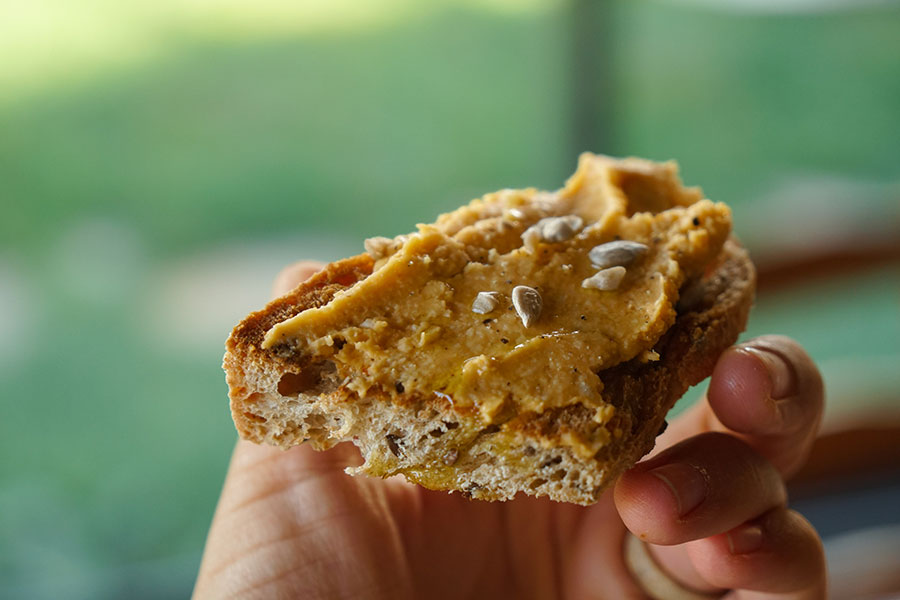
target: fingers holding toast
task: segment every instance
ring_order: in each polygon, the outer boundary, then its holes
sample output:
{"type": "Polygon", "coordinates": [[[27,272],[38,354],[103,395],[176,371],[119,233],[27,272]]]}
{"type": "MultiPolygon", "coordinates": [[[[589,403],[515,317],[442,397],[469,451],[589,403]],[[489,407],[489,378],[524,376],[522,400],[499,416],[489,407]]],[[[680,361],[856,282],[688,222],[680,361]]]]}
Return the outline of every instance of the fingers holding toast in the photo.
{"type": "Polygon", "coordinates": [[[786,478],[792,476],[806,459],[818,430],[824,408],[824,388],[821,376],[812,360],[799,344],[784,336],[769,335],[760,337],[729,349],[719,358],[712,376],[705,401],[699,403],[680,418],[659,438],[657,447],[664,448],[688,437],[710,431],[723,431],[737,436],[775,465],[786,478]]]}
{"type": "Polygon", "coordinates": [[[619,513],[628,529],[644,540],[657,544],[674,545],[719,534],[786,502],[784,483],[776,469],[744,443],[732,436],[719,433],[706,433],[681,442],[653,458],[640,464],[623,475],[615,486],[615,499],[619,513]]]}
{"type": "Polygon", "coordinates": [[[782,336],[764,336],[726,350],[716,363],[706,398],[674,422],[658,440],[657,453],[621,477],[615,491],[617,507],[628,529],[651,542],[668,546],[651,546],[651,552],[667,572],[678,573],[681,584],[700,590],[735,589],[734,598],[820,598],[824,588],[824,559],[820,541],[813,528],[800,516],[787,508],[783,481],[797,471],[806,460],[821,421],[824,405],[823,379],[809,356],[796,342],[782,336]]]}

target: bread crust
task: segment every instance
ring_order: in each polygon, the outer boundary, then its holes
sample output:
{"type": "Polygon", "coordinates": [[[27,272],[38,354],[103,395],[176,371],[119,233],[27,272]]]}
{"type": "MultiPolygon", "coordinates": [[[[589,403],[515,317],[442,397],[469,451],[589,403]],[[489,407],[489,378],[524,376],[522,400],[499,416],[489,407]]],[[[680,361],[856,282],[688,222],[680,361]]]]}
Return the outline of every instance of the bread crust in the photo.
{"type": "Polygon", "coordinates": [[[654,346],[660,360],[643,362],[639,357],[597,373],[604,385],[604,397],[617,408],[610,427],[620,432],[594,456],[581,457],[561,442],[569,432],[586,431],[595,426],[587,409],[580,405],[515,415],[501,424],[485,426],[471,411],[459,410],[438,396],[423,397],[414,393],[359,398],[320,370],[309,380],[310,365],[285,348],[261,349],[263,337],[272,326],[309,308],[321,306],[372,272],[374,262],[367,253],[332,263],[290,292],[244,319],[228,338],[224,364],[234,422],[242,438],[285,448],[307,441],[320,450],[348,440],[358,446],[366,462],[349,472],[386,477],[397,473],[431,489],[459,491],[481,500],[507,500],[519,492],[580,504],[592,504],[608,484],[652,449],[669,410],[688,388],[710,375],[720,353],[733,343],[745,326],[755,291],[755,270],[745,249],[732,238],[703,278],[683,287],[675,323],[654,346]]]}

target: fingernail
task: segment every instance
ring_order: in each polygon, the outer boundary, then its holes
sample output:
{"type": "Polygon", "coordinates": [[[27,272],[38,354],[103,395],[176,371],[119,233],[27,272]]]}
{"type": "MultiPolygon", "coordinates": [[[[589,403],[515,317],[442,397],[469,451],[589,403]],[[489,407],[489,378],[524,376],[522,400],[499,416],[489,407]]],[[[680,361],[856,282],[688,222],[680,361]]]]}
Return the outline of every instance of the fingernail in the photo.
{"type": "Polygon", "coordinates": [[[762,528],[758,525],[743,525],[727,533],[730,551],[732,555],[747,554],[757,551],[762,547],[763,537],[762,528]]]}
{"type": "Polygon", "coordinates": [[[769,375],[771,383],[770,397],[774,400],[785,398],[793,393],[794,383],[794,379],[793,372],[791,368],[780,355],[768,349],[751,346],[743,346],[743,350],[758,358],[764,365],[769,375]]]}
{"type": "Polygon", "coordinates": [[[684,517],[703,502],[707,495],[708,491],[707,479],[701,471],[690,464],[682,463],[670,463],[654,469],[649,472],[659,479],[667,486],[674,496],[679,517],[684,517]]]}

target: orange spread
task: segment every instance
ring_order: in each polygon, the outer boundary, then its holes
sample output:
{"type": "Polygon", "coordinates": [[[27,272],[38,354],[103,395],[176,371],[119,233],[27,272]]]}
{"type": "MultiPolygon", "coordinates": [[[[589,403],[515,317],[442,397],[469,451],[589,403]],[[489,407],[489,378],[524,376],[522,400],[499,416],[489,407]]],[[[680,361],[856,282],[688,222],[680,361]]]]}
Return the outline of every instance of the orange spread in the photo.
{"type": "MultiPolygon", "coordinates": [[[[373,274],[338,294],[324,307],[309,309],[271,328],[263,347],[288,343],[317,360],[331,360],[348,388],[362,396],[368,392],[437,394],[458,409],[473,407],[487,424],[505,415],[579,403],[595,409],[595,421],[603,424],[614,415],[596,372],[633,358],[658,359],[652,347],[675,320],[679,288],[716,258],[731,230],[730,212],[726,205],[703,199],[700,190],[681,186],[674,163],[658,164],[637,159],[618,160],[585,153],[577,171],[560,191],[506,190],[490,194],[392,242],[371,245],[378,258],[373,274]],[[624,278],[611,290],[583,287],[582,282],[599,272],[588,255],[593,247],[616,240],[630,240],[647,246],[644,253],[626,266],[624,278]],[[564,241],[548,241],[533,233],[539,219],[579,216],[581,225],[564,241]],[[511,300],[515,286],[528,286],[539,293],[543,308],[528,328],[511,300]],[[479,292],[496,292],[496,308],[480,315],[471,308],[479,292]]],[[[591,452],[606,441],[593,440],[591,452]]]]}

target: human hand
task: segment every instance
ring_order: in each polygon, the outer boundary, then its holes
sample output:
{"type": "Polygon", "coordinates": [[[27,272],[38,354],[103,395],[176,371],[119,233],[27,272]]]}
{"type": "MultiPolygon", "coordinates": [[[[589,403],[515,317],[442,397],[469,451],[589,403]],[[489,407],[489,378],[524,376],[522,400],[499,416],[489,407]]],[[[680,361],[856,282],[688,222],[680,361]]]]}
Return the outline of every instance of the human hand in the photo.
{"type": "MultiPolygon", "coordinates": [[[[725,593],[738,600],[812,599],[825,597],[824,554],[817,533],[800,515],[786,508],[785,480],[803,464],[814,439],[823,410],[823,387],[816,366],[798,345],[785,337],[767,336],[728,350],[719,358],[706,398],[676,420],[658,440],[656,451],[628,472],[590,508],[526,497],[503,503],[488,503],[417,487],[398,477],[384,480],[344,475],[344,467],[361,462],[357,450],[347,443],[321,453],[305,445],[285,451],[238,441],[210,530],[193,598],[483,598],[641,598],[645,596],[623,562],[626,528],[650,544],[651,553],[671,578],[692,589],[725,593]]],[[[285,270],[275,282],[276,296],[288,291],[321,267],[314,263],[299,263],[285,270]]]]}

